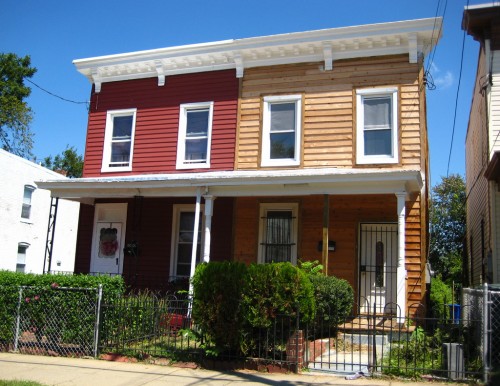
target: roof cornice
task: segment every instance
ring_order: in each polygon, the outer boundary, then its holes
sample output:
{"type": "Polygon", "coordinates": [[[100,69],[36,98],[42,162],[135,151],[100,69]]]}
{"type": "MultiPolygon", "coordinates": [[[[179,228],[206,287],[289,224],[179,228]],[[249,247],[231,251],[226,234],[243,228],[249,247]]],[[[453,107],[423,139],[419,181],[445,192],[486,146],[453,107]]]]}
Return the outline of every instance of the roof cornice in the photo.
{"type": "Polygon", "coordinates": [[[373,56],[403,54],[409,54],[409,62],[416,63],[420,55],[426,55],[440,39],[442,18],[430,18],[414,20],[336,28],[212,42],[171,47],[75,60],[74,63],[78,71],[87,77],[95,86],[98,93],[102,83],[142,78],[157,77],[159,86],[165,85],[165,77],[172,75],[220,70],[235,69],[237,77],[242,77],[246,68],[293,63],[316,62],[324,62],[324,70],[332,69],[334,60],[373,56]]]}

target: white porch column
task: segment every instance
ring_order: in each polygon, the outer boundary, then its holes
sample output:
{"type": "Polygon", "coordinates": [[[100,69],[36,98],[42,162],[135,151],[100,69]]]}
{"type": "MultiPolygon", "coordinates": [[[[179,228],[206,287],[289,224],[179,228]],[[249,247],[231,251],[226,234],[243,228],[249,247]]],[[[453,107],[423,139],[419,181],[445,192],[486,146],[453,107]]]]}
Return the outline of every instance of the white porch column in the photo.
{"type": "Polygon", "coordinates": [[[213,213],[213,202],[215,199],[215,197],[211,195],[204,195],[205,205],[205,213],[204,211],[205,219],[204,242],[203,258],[203,262],[209,262],[210,260],[211,233],[211,224],[213,213]]]}
{"type": "Polygon", "coordinates": [[[398,253],[397,276],[397,315],[399,323],[404,323],[406,315],[406,276],[407,274],[405,264],[405,219],[406,211],[405,209],[406,195],[405,191],[400,193],[396,193],[397,199],[398,225],[398,253]]]}

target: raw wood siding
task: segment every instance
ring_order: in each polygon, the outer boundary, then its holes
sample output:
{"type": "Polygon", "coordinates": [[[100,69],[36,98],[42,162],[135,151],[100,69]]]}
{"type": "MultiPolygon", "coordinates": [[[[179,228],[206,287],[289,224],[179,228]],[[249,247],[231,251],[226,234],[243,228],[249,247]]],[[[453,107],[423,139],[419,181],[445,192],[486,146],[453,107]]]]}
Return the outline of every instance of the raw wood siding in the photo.
{"type": "MultiPolygon", "coordinates": [[[[302,168],[323,167],[354,167],[355,134],[356,130],[355,117],[355,92],[356,88],[395,86],[399,86],[400,114],[399,124],[400,128],[399,141],[401,156],[400,166],[404,168],[421,168],[423,152],[421,136],[423,129],[421,119],[421,65],[409,63],[407,55],[334,61],[333,71],[321,71],[322,63],[313,63],[254,68],[246,70],[242,83],[236,169],[258,169],[260,165],[260,153],[262,126],[262,98],[269,95],[290,94],[303,94],[302,164],[302,168]]],[[[387,167],[398,167],[398,165],[391,165],[387,167]]]]}
{"type": "MultiPolygon", "coordinates": [[[[100,94],[92,93],[88,125],[85,156],[84,177],[101,176],[102,158],[107,110],[137,108],[132,172],[110,173],[102,173],[103,176],[151,173],[169,173],[176,172],[177,143],[179,126],[180,103],[189,103],[214,101],[211,152],[211,170],[231,170],[234,165],[234,153],[236,133],[237,113],[238,81],[233,70],[184,75],[168,76],[164,86],[158,86],[156,78],[143,79],[108,83],[103,84],[100,94]]],[[[181,172],[200,171],[195,169],[183,170],[181,172]]]]}
{"type": "MultiPolygon", "coordinates": [[[[336,251],[329,254],[329,262],[328,273],[347,280],[358,293],[358,253],[359,223],[397,222],[397,200],[395,195],[372,195],[356,196],[340,195],[329,197],[330,216],[329,239],[336,241],[336,251]]],[[[235,219],[234,223],[235,241],[234,253],[235,259],[249,264],[257,262],[257,257],[259,222],[259,202],[299,202],[298,234],[298,258],[304,260],[322,260],[322,252],[317,250],[318,242],[322,240],[323,202],[323,196],[307,196],[305,197],[289,197],[285,200],[262,198],[237,198],[235,208],[235,219]]],[[[406,206],[406,268],[408,272],[407,286],[408,290],[408,305],[423,302],[425,283],[425,278],[422,273],[423,262],[422,253],[422,236],[420,198],[417,196],[410,198],[406,206]]]]}
{"type": "Polygon", "coordinates": [[[484,98],[480,91],[481,87],[481,81],[485,74],[485,62],[484,47],[481,47],[479,55],[478,66],[466,140],[466,189],[468,197],[467,204],[467,236],[469,260],[468,267],[471,284],[476,285],[482,283],[483,259],[489,249],[488,243],[489,225],[488,207],[489,203],[488,182],[484,175],[488,162],[489,151],[488,146],[488,133],[484,98]]]}

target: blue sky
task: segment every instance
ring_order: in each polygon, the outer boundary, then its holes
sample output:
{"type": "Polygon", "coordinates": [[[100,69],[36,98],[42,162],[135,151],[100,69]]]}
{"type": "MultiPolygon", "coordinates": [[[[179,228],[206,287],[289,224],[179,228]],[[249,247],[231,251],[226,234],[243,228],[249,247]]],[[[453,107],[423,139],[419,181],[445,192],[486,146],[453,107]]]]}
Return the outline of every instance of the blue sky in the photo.
{"type": "MultiPolygon", "coordinates": [[[[0,51],[13,52],[20,56],[29,55],[38,71],[32,79],[35,83],[54,94],[73,101],[88,101],[91,87],[87,79],[76,71],[72,61],[76,59],[170,46],[355,25],[433,17],[444,13],[443,36],[434,55],[431,72],[437,89],[427,92],[428,123],[431,165],[431,182],[433,186],[449,173],[465,174],[465,155],[464,146],[479,44],[466,35],[462,74],[452,151],[450,155],[455,107],[460,72],[463,32],[461,28],[462,12],[468,0],[349,0],[250,0],[174,1],[148,0],[144,1],[118,0],[57,1],[53,0],[0,0],[2,19],[0,26],[0,51]]],[[[34,153],[38,160],[62,152],[68,144],[84,154],[87,119],[86,105],[64,101],[32,86],[32,93],[28,102],[34,112],[32,128],[35,133],[34,153]]],[[[471,5],[486,2],[470,0],[471,5]]]]}

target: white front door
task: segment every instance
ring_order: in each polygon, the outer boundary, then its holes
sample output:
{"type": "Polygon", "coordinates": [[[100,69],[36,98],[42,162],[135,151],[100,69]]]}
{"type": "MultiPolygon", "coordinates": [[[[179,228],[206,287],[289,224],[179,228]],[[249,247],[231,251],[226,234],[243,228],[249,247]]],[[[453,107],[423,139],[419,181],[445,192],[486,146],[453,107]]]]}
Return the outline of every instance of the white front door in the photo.
{"type": "Polygon", "coordinates": [[[127,204],[96,204],[91,260],[91,273],[121,274],[123,270],[123,259],[124,255],[123,251],[125,236],[125,231],[127,204]]]}
{"type": "Polygon", "coordinates": [[[360,230],[359,267],[360,293],[359,298],[360,312],[364,314],[369,313],[388,313],[393,314],[396,312],[397,280],[397,259],[398,245],[397,224],[389,223],[382,224],[360,224],[360,230]]]}

